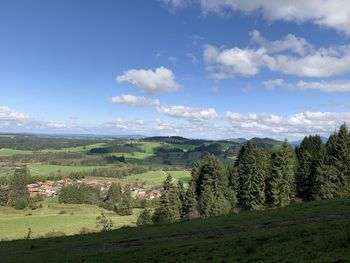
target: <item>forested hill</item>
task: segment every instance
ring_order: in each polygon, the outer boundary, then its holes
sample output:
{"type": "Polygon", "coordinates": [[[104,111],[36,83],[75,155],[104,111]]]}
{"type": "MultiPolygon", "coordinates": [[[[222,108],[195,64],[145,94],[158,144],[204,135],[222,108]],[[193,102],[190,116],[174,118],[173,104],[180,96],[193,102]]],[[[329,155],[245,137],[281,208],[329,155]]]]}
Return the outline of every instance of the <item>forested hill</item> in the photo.
{"type": "Polygon", "coordinates": [[[0,262],[61,262],[209,262],[350,262],[350,198],[346,199],[336,199],[292,205],[287,207],[262,211],[254,211],[231,215],[162,225],[156,225],[133,228],[123,228],[118,230],[86,235],[44,239],[0,242],[0,262]]]}
{"type": "MultiPolygon", "coordinates": [[[[203,144],[222,143],[234,145],[236,145],[245,144],[248,140],[244,138],[240,138],[234,139],[233,138],[225,140],[216,140],[194,139],[190,139],[178,136],[156,136],[154,137],[148,137],[143,139],[143,141],[156,142],[168,143],[172,144],[176,144],[199,145],[203,144]]],[[[258,146],[258,147],[262,147],[267,146],[273,148],[271,147],[277,146],[283,143],[282,141],[274,140],[276,139],[266,138],[261,138],[255,137],[251,139],[251,140],[255,142],[258,146]]]]}

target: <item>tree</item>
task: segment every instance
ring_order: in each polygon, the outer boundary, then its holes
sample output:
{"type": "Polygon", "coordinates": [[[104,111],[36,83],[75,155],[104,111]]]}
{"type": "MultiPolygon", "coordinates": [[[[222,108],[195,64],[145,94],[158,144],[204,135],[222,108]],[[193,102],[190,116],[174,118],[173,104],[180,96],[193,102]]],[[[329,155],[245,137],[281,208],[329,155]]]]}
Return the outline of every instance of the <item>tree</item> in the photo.
{"type": "Polygon", "coordinates": [[[29,193],[28,192],[27,185],[29,182],[30,176],[26,166],[25,166],[21,168],[17,168],[11,177],[10,177],[8,190],[8,202],[15,206],[16,208],[21,209],[25,208],[28,204],[29,193]]]}
{"type": "Polygon", "coordinates": [[[153,222],[158,223],[172,223],[180,220],[181,218],[182,206],[178,187],[172,183],[172,178],[170,174],[168,174],[163,184],[163,188],[159,202],[157,206],[153,215],[153,222]]]}
{"type": "Polygon", "coordinates": [[[258,148],[254,141],[248,141],[241,153],[240,159],[238,164],[239,184],[238,197],[239,205],[242,209],[247,210],[255,210],[264,208],[265,202],[265,189],[266,167],[266,159],[258,148]]]}
{"type": "Polygon", "coordinates": [[[277,150],[273,155],[271,167],[271,171],[268,177],[266,189],[266,193],[267,203],[270,206],[276,206],[274,207],[289,205],[295,196],[295,179],[296,159],[294,149],[285,141],[277,150]]]}
{"type": "Polygon", "coordinates": [[[116,204],[120,204],[122,200],[122,191],[120,183],[116,184],[117,183],[112,183],[108,190],[106,197],[104,200],[104,202],[103,207],[109,210],[113,210],[116,205],[116,204]]]}
{"type": "Polygon", "coordinates": [[[149,225],[153,223],[152,218],[152,217],[151,213],[149,209],[144,209],[139,215],[137,219],[137,226],[149,225]]]}
{"type": "Polygon", "coordinates": [[[316,188],[316,178],[318,171],[323,164],[325,159],[326,153],[326,149],[319,135],[305,137],[301,143],[299,148],[296,149],[298,160],[298,166],[296,176],[297,192],[299,197],[306,201],[315,199],[315,194],[314,192],[316,188]]]}
{"type": "Polygon", "coordinates": [[[121,203],[116,205],[115,209],[118,214],[122,216],[128,215],[132,215],[133,211],[132,210],[132,201],[131,192],[130,188],[126,186],[123,191],[121,199],[121,203]]]}
{"type": "Polygon", "coordinates": [[[192,178],[189,183],[185,196],[182,206],[183,207],[182,212],[182,218],[187,219],[193,219],[199,217],[199,214],[197,205],[196,186],[194,179],[192,178]]]}
{"type": "Polygon", "coordinates": [[[337,174],[337,178],[336,182],[337,186],[337,190],[333,193],[337,196],[350,196],[350,134],[347,126],[344,124],[340,126],[339,131],[331,135],[326,145],[327,156],[326,157],[326,164],[333,167],[337,174]]]}

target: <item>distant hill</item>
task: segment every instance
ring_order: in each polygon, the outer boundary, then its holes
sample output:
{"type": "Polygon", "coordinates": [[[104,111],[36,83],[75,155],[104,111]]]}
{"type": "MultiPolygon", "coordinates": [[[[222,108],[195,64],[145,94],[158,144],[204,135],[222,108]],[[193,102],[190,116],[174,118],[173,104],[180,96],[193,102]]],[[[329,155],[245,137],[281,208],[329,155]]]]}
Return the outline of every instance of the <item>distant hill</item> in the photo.
{"type": "Polygon", "coordinates": [[[248,141],[248,139],[242,138],[230,138],[226,140],[232,142],[233,142],[241,144],[242,143],[244,143],[248,141]]]}
{"type": "Polygon", "coordinates": [[[128,227],[117,230],[98,233],[56,238],[22,240],[18,241],[0,241],[0,248],[1,262],[40,262],[44,260],[48,262],[190,262],[349,262],[350,254],[349,240],[350,236],[349,220],[350,214],[350,198],[319,201],[293,205],[282,208],[263,211],[247,212],[225,216],[175,223],[134,228],[128,227]]]}
{"type": "Polygon", "coordinates": [[[254,141],[257,145],[258,147],[262,147],[267,146],[271,148],[275,147],[276,146],[280,145],[284,142],[276,140],[269,138],[261,138],[255,137],[250,140],[254,141]]]}

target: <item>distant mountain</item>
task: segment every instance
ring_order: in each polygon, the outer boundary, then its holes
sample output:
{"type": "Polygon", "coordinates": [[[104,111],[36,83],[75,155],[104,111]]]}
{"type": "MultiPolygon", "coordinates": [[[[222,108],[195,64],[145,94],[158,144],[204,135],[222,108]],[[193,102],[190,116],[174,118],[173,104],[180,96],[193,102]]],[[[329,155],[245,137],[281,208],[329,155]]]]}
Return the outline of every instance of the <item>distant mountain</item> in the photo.
{"type": "Polygon", "coordinates": [[[247,139],[243,138],[230,138],[228,139],[227,140],[227,141],[241,144],[242,143],[244,143],[248,141],[247,139]]]}
{"type": "Polygon", "coordinates": [[[250,140],[254,141],[257,145],[258,147],[262,147],[267,146],[271,148],[275,147],[276,146],[280,145],[284,142],[276,140],[269,138],[261,138],[255,137],[250,140]]]}

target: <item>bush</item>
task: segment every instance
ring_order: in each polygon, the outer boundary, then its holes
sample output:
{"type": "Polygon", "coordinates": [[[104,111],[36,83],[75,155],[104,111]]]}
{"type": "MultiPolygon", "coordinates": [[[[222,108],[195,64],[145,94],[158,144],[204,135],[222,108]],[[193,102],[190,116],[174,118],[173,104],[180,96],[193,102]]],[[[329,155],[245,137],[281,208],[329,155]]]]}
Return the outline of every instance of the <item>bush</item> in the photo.
{"type": "Polygon", "coordinates": [[[85,226],[81,228],[79,232],[81,235],[89,234],[93,233],[97,233],[96,232],[95,230],[85,226]]]}
{"type": "Polygon", "coordinates": [[[13,205],[15,209],[19,209],[21,210],[27,207],[28,205],[28,200],[25,198],[21,198],[14,200],[13,205]]]}
{"type": "Polygon", "coordinates": [[[152,221],[152,217],[151,213],[149,209],[144,209],[139,215],[137,221],[137,226],[148,225],[152,224],[153,223],[152,221]]]}
{"type": "Polygon", "coordinates": [[[64,232],[60,231],[52,231],[47,233],[46,233],[44,237],[47,238],[52,238],[66,236],[66,234],[64,232]]]}

